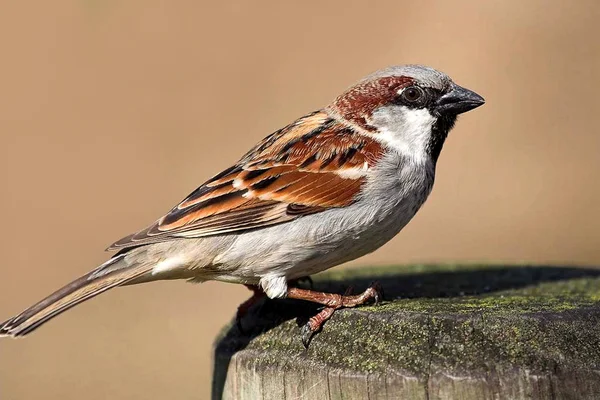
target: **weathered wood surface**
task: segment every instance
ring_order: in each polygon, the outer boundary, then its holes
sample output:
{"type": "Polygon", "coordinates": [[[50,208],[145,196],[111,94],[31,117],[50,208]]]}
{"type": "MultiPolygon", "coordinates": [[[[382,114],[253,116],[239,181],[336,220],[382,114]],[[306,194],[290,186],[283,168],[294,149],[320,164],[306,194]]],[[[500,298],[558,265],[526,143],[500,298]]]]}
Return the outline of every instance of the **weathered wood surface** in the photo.
{"type": "Polygon", "coordinates": [[[600,270],[569,267],[477,266],[413,266],[337,271],[317,277],[314,288],[342,293],[349,284],[362,291],[372,280],[379,280],[383,285],[387,302],[379,305],[338,311],[306,350],[301,343],[298,325],[317,310],[307,303],[286,300],[268,301],[256,305],[243,320],[244,334],[233,325],[225,330],[216,344],[213,389],[214,399],[428,399],[494,400],[505,399],[600,399],[600,270]]]}

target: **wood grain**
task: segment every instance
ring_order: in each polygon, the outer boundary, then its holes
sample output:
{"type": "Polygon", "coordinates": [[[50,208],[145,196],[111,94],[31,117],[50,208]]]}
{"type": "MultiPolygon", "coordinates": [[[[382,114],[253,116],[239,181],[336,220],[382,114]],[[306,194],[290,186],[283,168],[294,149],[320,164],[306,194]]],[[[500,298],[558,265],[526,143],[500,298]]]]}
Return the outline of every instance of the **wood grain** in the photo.
{"type": "Polygon", "coordinates": [[[298,326],[317,310],[308,303],[289,301],[268,301],[256,306],[242,322],[245,332],[241,333],[235,326],[228,328],[216,343],[213,399],[425,399],[429,400],[472,399],[600,399],[600,271],[596,269],[548,267],[498,266],[421,266],[372,269],[330,273],[316,281],[316,289],[341,292],[350,283],[360,291],[374,278],[383,284],[389,301],[381,305],[338,311],[306,350],[302,347],[298,326]]]}

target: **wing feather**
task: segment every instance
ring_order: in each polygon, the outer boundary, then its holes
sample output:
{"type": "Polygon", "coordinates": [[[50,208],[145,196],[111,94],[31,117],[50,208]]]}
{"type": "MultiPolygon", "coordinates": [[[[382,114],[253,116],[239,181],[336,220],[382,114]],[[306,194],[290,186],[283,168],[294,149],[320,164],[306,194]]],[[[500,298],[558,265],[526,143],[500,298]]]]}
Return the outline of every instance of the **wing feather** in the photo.
{"type": "Polygon", "coordinates": [[[242,232],[281,223],[336,207],[344,207],[353,203],[365,181],[366,172],[380,159],[383,148],[376,140],[339,123],[322,110],[302,118],[267,137],[237,163],[204,183],[164,216],[149,227],[119,240],[110,246],[109,250],[124,249],[176,238],[193,238],[242,232]]]}

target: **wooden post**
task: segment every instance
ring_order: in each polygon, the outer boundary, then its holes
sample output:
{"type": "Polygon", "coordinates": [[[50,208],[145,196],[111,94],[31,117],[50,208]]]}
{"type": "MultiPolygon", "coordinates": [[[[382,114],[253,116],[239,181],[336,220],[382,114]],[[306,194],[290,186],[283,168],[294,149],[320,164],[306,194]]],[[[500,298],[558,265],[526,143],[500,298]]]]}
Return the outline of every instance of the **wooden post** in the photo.
{"type": "Polygon", "coordinates": [[[339,271],[324,274],[315,281],[315,289],[343,293],[348,284],[361,291],[373,280],[377,280],[383,285],[387,302],[379,305],[338,311],[306,350],[301,343],[298,326],[318,310],[310,304],[288,300],[268,301],[256,305],[242,321],[244,334],[234,325],[226,329],[216,343],[213,385],[213,399],[284,399],[449,399],[472,400],[502,399],[600,399],[600,270],[568,267],[482,266],[405,266],[339,271]]]}

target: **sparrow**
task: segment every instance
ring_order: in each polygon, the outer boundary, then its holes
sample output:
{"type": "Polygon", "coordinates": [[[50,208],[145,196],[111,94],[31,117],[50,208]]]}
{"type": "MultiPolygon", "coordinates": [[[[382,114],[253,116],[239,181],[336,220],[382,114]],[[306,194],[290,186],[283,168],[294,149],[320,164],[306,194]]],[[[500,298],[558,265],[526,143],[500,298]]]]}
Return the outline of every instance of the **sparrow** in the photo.
{"type": "Polygon", "coordinates": [[[384,68],[366,77],[340,95],[327,106],[304,116],[263,139],[236,163],[208,180],[153,224],[113,243],[107,250],[117,251],[109,260],[0,325],[0,335],[15,337],[26,335],[56,316],[80,303],[115,287],[169,279],[183,279],[194,283],[212,280],[243,284],[252,289],[255,294],[239,308],[244,311],[260,296],[297,299],[318,303],[324,307],[301,328],[304,345],[338,309],[357,306],[380,297],[380,285],[374,284],[358,295],[325,293],[298,287],[295,281],[373,252],[391,239],[412,219],[432,191],[437,161],[449,131],[454,127],[457,115],[483,105],[484,98],[456,84],[446,74],[420,64],[384,68]]]}

